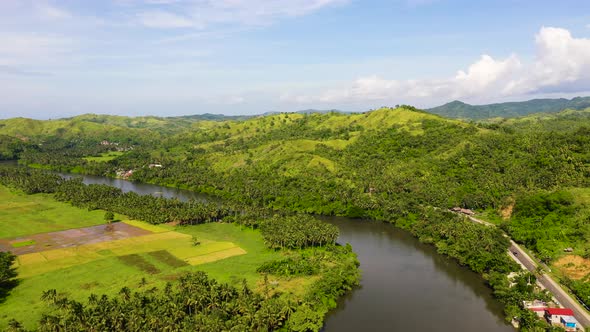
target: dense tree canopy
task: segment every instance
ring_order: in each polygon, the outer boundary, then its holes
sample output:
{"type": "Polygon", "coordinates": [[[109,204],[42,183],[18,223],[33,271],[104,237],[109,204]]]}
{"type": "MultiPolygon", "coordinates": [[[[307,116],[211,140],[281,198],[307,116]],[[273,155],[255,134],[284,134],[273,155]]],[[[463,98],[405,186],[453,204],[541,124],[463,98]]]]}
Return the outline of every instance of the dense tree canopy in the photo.
{"type": "Polygon", "coordinates": [[[276,216],[261,223],[261,228],[262,234],[268,247],[277,249],[288,248],[304,248],[310,246],[320,246],[335,243],[339,233],[337,227],[326,223],[307,215],[298,215],[285,217],[276,216]]]}
{"type": "Polygon", "coordinates": [[[15,262],[16,256],[8,252],[0,251],[0,302],[2,302],[7,295],[10,290],[14,287],[16,282],[14,279],[17,275],[16,269],[14,268],[13,263],[15,262]]]}

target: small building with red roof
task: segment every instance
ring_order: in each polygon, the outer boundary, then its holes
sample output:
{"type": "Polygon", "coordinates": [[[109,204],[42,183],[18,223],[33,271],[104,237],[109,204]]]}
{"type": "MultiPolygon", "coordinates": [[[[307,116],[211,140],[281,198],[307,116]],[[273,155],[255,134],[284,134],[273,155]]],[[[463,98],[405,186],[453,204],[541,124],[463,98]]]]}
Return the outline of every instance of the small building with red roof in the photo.
{"type": "Polygon", "coordinates": [[[575,331],[578,324],[574,316],[573,310],[568,308],[546,308],[545,311],[545,317],[549,323],[565,327],[567,331],[575,331]]]}
{"type": "Polygon", "coordinates": [[[564,316],[573,316],[574,314],[572,309],[566,308],[549,308],[545,309],[546,314],[551,316],[555,315],[564,316]]]}
{"type": "Polygon", "coordinates": [[[523,307],[532,311],[540,318],[543,318],[545,315],[545,311],[548,307],[547,303],[544,302],[539,300],[535,300],[531,301],[523,301],[523,307]]]}

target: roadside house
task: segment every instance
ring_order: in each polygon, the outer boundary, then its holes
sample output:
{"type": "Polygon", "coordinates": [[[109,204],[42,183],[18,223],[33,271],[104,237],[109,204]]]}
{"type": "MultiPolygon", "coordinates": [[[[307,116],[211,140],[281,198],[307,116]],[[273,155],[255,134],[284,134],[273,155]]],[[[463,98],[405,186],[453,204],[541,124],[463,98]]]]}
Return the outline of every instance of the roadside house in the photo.
{"type": "Polygon", "coordinates": [[[532,301],[523,301],[523,304],[524,308],[528,309],[534,312],[539,318],[543,318],[545,314],[545,310],[548,309],[548,305],[544,302],[539,300],[536,300],[532,301]]]}
{"type": "Polygon", "coordinates": [[[573,310],[568,308],[547,308],[545,311],[545,317],[550,324],[555,325],[566,327],[566,330],[575,331],[577,326],[577,322],[573,316],[574,316],[573,310]]]}
{"type": "Polygon", "coordinates": [[[567,332],[568,331],[576,331],[577,329],[578,322],[577,321],[573,316],[565,316],[561,317],[561,323],[567,332]]]}

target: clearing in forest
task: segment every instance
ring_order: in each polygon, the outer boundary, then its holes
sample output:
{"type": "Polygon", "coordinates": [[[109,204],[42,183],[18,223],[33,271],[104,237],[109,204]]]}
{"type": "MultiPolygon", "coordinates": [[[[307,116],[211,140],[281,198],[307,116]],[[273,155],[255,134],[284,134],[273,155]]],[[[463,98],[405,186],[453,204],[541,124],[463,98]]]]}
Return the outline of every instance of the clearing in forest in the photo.
{"type": "Polygon", "coordinates": [[[124,154],[124,152],[115,151],[111,151],[109,152],[105,152],[98,156],[89,156],[82,158],[87,161],[94,162],[107,162],[112,160],[124,154]]]}
{"type": "Polygon", "coordinates": [[[566,255],[557,260],[553,265],[559,269],[564,275],[573,280],[578,280],[582,279],[587,276],[590,272],[590,260],[589,260],[577,255],[566,255]]]}

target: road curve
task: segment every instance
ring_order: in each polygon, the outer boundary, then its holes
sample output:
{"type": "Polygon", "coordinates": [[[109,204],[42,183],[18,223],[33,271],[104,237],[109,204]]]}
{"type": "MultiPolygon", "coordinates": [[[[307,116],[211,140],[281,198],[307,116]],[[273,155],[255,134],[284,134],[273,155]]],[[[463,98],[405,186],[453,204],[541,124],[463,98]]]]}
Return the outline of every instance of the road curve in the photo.
{"type": "MultiPolygon", "coordinates": [[[[582,327],[590,327],[590,314],[574,299],[556,282],[546,273],[542,273],[541,275],[538,275],[537,280],[541,285],[547,289],[562,306],[572,309],[576,319],[582,327]]],[[[538,265],[521,247],[512,240],[510,242],[509,255],[517,260],[522,265],[531,272],[536,273],[538,265]]],[[[470,216],[468,217],[471,221],[495,228],[495,225],[485,221],[470,216]]]]}

